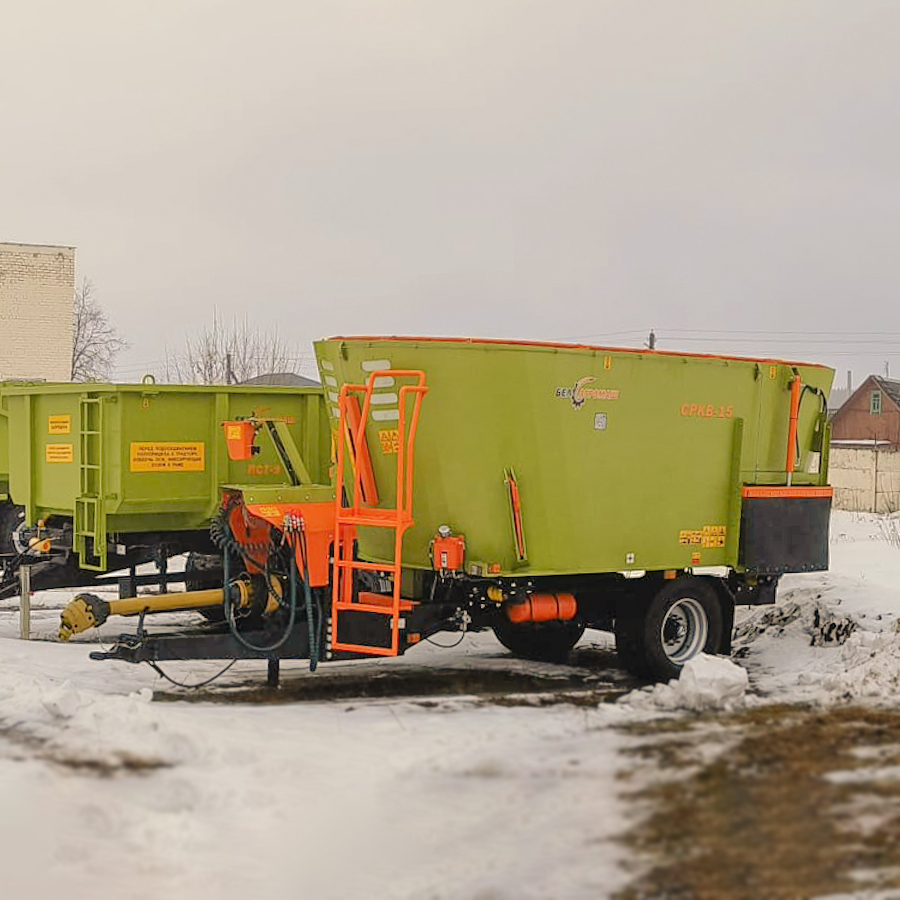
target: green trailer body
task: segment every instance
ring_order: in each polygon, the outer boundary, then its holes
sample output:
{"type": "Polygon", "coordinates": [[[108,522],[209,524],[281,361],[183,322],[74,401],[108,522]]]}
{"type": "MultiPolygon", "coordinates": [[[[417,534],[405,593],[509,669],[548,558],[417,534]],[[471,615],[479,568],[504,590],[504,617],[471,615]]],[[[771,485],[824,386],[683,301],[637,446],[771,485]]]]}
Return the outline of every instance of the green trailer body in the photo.
{"type": "MultiPolygon", "coordinates": [[[[332,429],[337,429],[340,386],[364,383],[373,373],[387,369],[422,370],[428,380],[415,447],[413,526],[403,543],[403,566],[430,570],[429,544],[442,524],[465,535],[467,575],[513,577],[741,566],[740,536],[744,486],[827,485],[826,401],[834,372],[827,367],[776,361],[517,342],[399,338],[335,338],[315,343],[332,429]],[[797,464],[789,480],[787,470],[792,380],[798,375],[804,386],[797,425],[797,464]],[[518,488],[521,535],[517,538],[510,481],[518,488]]],[[[366,432],[381,505],[392,504],[400,380],[379,375],[366,432]]],[[[383,529],[359,528],[359,552],[363,558],[382,563],[393,558],[393,534],[383,529]]]]}
{"type": "MultiPolygon", "coordinates": [[[[310,664],[366,656],[396,656],[438,633],[490,629],[517,657],[562,662],[587,628],[613,632],[620,664],[640,677],[671,679],[698,653],[730,653],[735,605],[775,603],[778,580],[786,573],[827,569],[829,515],[827,398],[834,373],[827,367],[791,362],[508,341],[361,337],[326,339],[314,345],[322,378],[327,433],[345,483],[333,485],[318,472],[291,486],[232,485],[224,528],[224,625],[216,633],[147,636],[122,642],[101,657],[137,662],[187,658],[267,658],[271,683],[277,682],[278,658],[310,658],[310,664]],[[266,601],[267,613],[236,620],[233,608],[249,589],[266,601]],[[232,550],[250,574],[231,579],[232,550]],[[269,610],[273,577],[284,598],[269,610]],[[245,534],[246,515],[264,529],[245,534]]],[[[105,609],[98,598],[82,599],[71,621],[90,625],[90,610],[105,609]]],[[[249,455],[247,423],[235,423],[234,458],[249,455]]]]}
{"type": "Polygon", "coordinates": [[[221,486],[236,482],[249,485],[283,484],[286,476],[272,442],[260,441],[260,453],[248,462],[230,462],[222,432],[222,422],[259,415],[284,420],[314,480],[328,482],[331,453],[331,437],[321,391],[317,388],[135,384],[46,384],[3,384],[0,391],[0,476],[11,503],[24,508],[26,525],[32,526],[43,520],[72,519],[73,543],[83,568],[107,569],[107,546],[119,534],[206,532],[221,500],[221,486]]]}

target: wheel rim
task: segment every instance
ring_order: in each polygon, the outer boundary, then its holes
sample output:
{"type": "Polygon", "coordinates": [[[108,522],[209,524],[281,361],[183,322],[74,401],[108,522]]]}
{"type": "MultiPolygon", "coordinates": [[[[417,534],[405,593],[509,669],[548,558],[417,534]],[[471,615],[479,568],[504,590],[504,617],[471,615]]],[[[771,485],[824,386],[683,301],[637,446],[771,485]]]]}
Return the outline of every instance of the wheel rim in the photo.
{"type": "Polygon", "coordinates": [[[667,612],[662,622],[660,635],[663,651],[670,662],[676,665],[681,665],[700,653],[706,645],[709,627],[706,612],[698,600],[689,597],[676,600],[667,612]]]}

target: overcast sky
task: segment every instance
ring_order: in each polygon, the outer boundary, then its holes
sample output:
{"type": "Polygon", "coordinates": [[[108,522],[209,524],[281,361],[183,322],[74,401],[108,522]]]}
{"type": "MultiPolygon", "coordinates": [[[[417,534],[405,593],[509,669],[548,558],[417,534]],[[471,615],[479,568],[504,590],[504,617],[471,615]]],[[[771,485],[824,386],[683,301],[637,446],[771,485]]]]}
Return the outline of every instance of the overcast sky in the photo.
{"type": "Polygon", "coordinates": [[[179,348],[184,333],[210,322],[214,307],[277,327],[302,358],[316,337],[340,333],[413,333],[581,340],[634,346],[654,327],[662,348],[785,355],[830,363],[842,370],[900,370],[900,2],[868,0],[451,0],[33,0],[3,4],[0,27],[0,240],[76,245],[79,276],[87,276],[131,347],[121,359],[120,377],[134,379],[179,348]]]}

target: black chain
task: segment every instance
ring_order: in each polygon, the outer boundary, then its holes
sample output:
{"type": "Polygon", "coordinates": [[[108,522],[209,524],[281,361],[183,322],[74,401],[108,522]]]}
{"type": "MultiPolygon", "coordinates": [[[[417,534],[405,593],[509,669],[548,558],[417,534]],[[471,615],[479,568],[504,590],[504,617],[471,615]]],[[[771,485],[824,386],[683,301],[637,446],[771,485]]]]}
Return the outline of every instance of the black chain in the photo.
{"type": "Polygon", "coordinates": [[[212,520],[210,526],[210,536],[213,543],[221,550],[230,552],[241,557],[245,564],[249,562],[258,567],[260,563],[250,555],[256,553],[266,554],[267,559],[276,548],[269,530],[270,537],[267,542],[242,544],[235,538],[228,520],[232,512],[239,504],[239,500],[229,499],[220,508],[216,516],[212,520]]]}

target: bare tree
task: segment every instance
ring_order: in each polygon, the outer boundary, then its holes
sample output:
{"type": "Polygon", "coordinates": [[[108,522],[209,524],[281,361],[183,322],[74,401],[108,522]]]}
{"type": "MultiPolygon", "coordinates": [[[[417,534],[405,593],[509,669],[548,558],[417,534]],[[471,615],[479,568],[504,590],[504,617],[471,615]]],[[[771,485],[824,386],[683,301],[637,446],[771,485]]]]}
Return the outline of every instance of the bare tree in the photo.
{"type": "Polygon", "coordinates": [[[215,311],[212,323],[196,334],[186,338],[183,350],[179,353],[166,355],[165,379],[170,382],[212,384],[236,383],[261,375],[288,371],[295,357],[276,331],[265,332],[245,319],[234,318],[230,325],[225,324],[215,311]]]}
{"type": "Polygon", "coordinates": [[[117,356],[127,345],[110,322],[105,311],[95,298],[93,283],[84,276],[75,292],[73,324],[73,345],[71,369],[71,380],[80,382],[106,380],[109,376],[117,356]]]}

